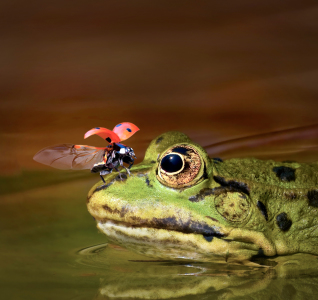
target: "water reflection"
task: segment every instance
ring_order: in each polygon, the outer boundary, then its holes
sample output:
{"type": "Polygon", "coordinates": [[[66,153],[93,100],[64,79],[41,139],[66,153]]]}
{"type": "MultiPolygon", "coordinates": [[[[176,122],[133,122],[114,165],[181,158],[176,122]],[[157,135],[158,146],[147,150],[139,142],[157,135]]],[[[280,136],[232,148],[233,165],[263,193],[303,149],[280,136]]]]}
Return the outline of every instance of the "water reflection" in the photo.
{"type": "Polygon", "coordinates": [[[129,299],[167,299],[174,298],[193,299],[242,299],[249,297],[253,299],[312,299],[318,291],[318,260],[316,256],[303,254],[281,257],[254,260],[259,263],[259,267],[251,267],[225,264],[173,262],[148,260],[143,257],[138,259],[138,255],[130,252],[120,247],[109,244],[102,244],[83,249],[78,252],[77,263],[96,268],[108,269],[100,279],[100,286],[96,299],[122,298],[129,299]]]}

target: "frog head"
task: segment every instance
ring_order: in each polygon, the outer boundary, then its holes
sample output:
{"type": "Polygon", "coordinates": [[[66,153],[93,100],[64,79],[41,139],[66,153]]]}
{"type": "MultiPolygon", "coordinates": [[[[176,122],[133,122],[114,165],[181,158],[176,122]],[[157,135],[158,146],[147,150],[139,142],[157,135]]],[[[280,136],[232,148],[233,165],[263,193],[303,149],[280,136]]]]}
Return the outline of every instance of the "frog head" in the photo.
{"type": "Polygon", "coordinates": [[[122,174],[123,180],[119,178],[118,174],[110,174],[105,177],[106,184],[99,182],[90,190],[87,200],[88,211],[96,220],[98,229],[107,235],[110,241],[145,255],[162,259],[189,259],[201,261],[229,262],[246,261],[258,253],[260,248],[267,255],[274,255],[275,251],[271,242],[262,232],[250,229],[263,217],[251,202],[248,191],[230,186],[226,187],[218,178],[217,165],[220,161],[210,158],[202,147],[192,141],[185,134],[178,132],[167,132],[154,139],[150,144],[147,150],[143,161],[131,169],[131,175],[122,174]],[[253,221],[250,215],[254,215],[253,221]]]}

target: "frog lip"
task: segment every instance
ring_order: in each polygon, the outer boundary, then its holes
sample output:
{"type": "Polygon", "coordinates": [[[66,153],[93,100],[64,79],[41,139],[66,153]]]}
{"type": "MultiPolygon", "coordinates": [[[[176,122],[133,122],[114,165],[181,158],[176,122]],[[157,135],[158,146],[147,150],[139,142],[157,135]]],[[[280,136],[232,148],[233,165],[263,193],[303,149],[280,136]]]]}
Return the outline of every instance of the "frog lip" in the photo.
{"type": "MultiPolygon", "coordinates": [[[[98,220],[110,220],[124,224],[131,227],[143,227],[176,231],[184,233],[190,233],[201,234],[208,237],[211,236],[222,237],[225,235],[220,230],[220,226],[210,225],[203,219],[195,220],[189,215],[185,215],[182,217],[177,217],[174,215],[163,217],[153,215],[150,217],[145,218],[137,216],[132,213],[133,209],[125,206],[120,207],[116,208],[112,208],[107,204],[102,205],[103,211],[106,211],[107,214],[102,217],[97,217],[98,220]]],[[[92,216],[97,215],[92,209],[92,216]]]]}
{"type": "Polygon", "coordinates": [[[179,232],[185,234],[195,234],[202,235],[209,243],[215,237],[220,239],[224,237],[225,237],[225,235],[217,230],[210,228],[210,230],[209,230],[202,228],[195,228],[197,229],[191,228],[176,228],[164,226],[160,227],[158,226],[154,226],[154,224],[148,224],[144,223],[140,224],[133,224],[122,221],[112,220],[113,219],[102,218],[104,219],[100,219],[96,221],[101,224],[110,223],[117,225],[123,226],[129,228],[145,228],[161,230],[174,231],[179,232]]]}

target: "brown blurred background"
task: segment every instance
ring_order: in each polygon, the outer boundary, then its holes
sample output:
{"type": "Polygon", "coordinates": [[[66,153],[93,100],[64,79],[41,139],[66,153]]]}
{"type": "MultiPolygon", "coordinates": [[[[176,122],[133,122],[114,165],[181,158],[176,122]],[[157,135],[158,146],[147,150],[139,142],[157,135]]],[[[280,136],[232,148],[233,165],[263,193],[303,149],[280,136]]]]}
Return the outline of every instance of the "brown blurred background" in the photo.
{"type": "Polygon", "coordinates": [[[141,130],[126,143],[135,149],[137,156],[141,160],[147,144],[155,137],[168,130],[181,130],[204,146],[212,143],[244,136],[317,123],[318,93],[317,77],[318,73],[318,1],[273,1],[238,0],[234,1],[60,1],[41,1],[1,0],[0,5],[0,66],[0,106],[1,138],[0,175],[15,175],[26,169],[48,168],[33,161],[32,157],[41,148],[63,142],[101,146],[106,144],[97,136],[84,141],[83,136],[86,131],[96,126],[110,128],[122,121],[134,122],[141,130]]]}

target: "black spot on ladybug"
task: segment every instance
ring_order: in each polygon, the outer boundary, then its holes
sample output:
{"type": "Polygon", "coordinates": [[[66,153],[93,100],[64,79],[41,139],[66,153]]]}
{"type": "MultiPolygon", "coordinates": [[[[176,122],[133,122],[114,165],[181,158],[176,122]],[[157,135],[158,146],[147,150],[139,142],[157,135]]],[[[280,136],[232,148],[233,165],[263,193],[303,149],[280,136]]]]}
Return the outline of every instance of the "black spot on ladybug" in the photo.
{"type": "Polygon", "coordinates": [[[241,192],[245,194],[249,195],[249,188],[247,184],[245,183],[232,180],[226,181],[225,178],[224,178],[220,176],[214,176],[213,179],[222,186],[230,188],[235,191],[241,192]]]}
{"type": "Polygon", "coordinates": [[[274,167],[273,170],[276,174],[277,177],[280,178],[281,181],[286,182],[295,181],[295,169],[289,167],[281,166],[279,167],[274,167]]]}
{"type": "Polygon", "coordinates": [[[259,209],[264,217],[265,217],[266,221],[268,221],[268,216],[266,206],[260,201],[258,201],[257,204],[258,209],[259,209]]]}
{"type": "Polygon", "coordinates": [[[163,137],[159,137],[156,141],[156,144],[159,144],[163,139],[163,137]]]}
{"type": "Polygon", "coordinates": [[[283,231],[288,231],[292,224],[292,221],[290,220],[285,212],[282,213],[276,216],[276,222],[279,228],[283,231]]]}
{"type": "Polygon", "coordinates": [[[119,124],[114,127],[119,127],[123,124],[119,124]]]}
{"type": "Polygon", "coordinates": [[[127,128],[125,129],[129,132],[131,132],[133,131],[129,128],[127,128]]]}
{"type": "Polygon", "coordinates": [[[101,128],[97,127],[94,129],[98,129],[97,130],[101,128]]]}
{"type": "Polygon", "coordinates": [[[214,162],[219,163],[217,162],[222,162],[224,161],[220,158],[212,158],[214,162]]]}
{"type": "Polygon", "coordinates": [[[307,197],[309,201],[309,205],[314,207],[318,207],[318,190],[310,190],[312,191],[308,191],[307,196],[307,197]]]}
{"type": "Polygon", "coordinates": [[[111,143],[111,138],[107,137],[105,140],[110,143],[111,143]]]}

